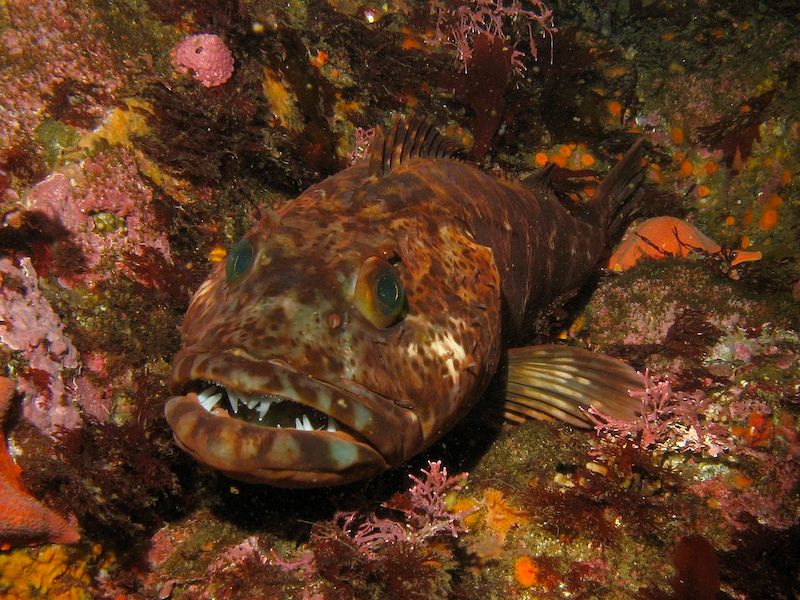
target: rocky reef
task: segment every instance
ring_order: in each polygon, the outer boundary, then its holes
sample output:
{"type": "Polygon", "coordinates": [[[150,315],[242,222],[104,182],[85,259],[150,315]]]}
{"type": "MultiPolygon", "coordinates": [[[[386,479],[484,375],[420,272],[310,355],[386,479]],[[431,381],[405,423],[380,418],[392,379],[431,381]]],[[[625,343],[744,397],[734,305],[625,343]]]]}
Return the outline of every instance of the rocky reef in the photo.
{"type": "Polygon", "coordinates": [[[499,2],[492,0],[399,0],[362,4],[345,0],[233,1],[116,0],[5,0],[0,5],[0,358],[5,440],[0,463],[0,596],[9,598],[186,599],[223,598],[491,598],[790,599],[800,595],[800,109],[800,27],[793,2],[732,3],[719,1],[499,2]],[[369,481],[328,490],[279,490],[234,482],[200,467],[176,447],[163,416],[170,365],[190,295],[253,221],[364,155],[375,126],[390,124],[397,113],[424,115],[469,149],[469,159],[500,176],[519,177],[554,164],[552,183],[567,202],[585,202],[601,177],[635,139],[647,138],[648,173],[643,205],[631,232],[646,218],[673,217],[686,225],[649,229],[635,240],[647,255],[599,273],[538,337],[617,355],[642,373],[642,420],[626,424],[596,413],[594,431],[548,422],[486,426],[499,400],[492,392],[456,430],[409,464],[369,481]],[[702,232],[710,243],[690,244],[685,232],[702,232]]]}

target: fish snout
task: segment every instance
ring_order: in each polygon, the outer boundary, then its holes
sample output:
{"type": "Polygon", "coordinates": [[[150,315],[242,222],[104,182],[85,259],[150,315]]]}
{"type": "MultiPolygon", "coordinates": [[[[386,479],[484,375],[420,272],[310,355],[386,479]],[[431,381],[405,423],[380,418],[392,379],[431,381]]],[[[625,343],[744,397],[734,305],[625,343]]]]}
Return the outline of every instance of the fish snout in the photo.
{"type": "Polygon", "coordinates": [[[171,387],[175,395],[166,404],[165,415],[179,446],[199,461],[236,479],[285,487],[319,487],[343,484],[373,475],[403,461],[415,448],[421,435],[414,413],[398,406],[389,399],[355,385],[344,388],[293,370],[280,360],[258,361],[234,352],[216,353],[193,353],[183,350],[175,358],[171,387]]]}

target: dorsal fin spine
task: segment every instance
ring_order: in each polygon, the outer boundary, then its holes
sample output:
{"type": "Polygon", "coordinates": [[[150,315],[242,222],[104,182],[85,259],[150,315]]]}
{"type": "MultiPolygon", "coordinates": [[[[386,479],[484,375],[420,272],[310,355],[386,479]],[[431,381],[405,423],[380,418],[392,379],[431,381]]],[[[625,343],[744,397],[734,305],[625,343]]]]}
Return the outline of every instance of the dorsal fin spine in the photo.
{"type": "Polygon", "coordinates": [[[392,157],[391,168],[394,168],[403,163],[403,155],[405,148],[405,146],[408,142],[409,127],[396,127],[397,132],[394,145],[392,151],[392,157]]]}
{"type": "Polygon", "coordinates": [[[419,118],[413,118],[407,119],[399,117],[386,135],[379,127],[373,140],[373,147],[371,153],[369,167],[370,174],[374,176],[383,176],[413,158],[450,158],[461,152],[463,148],[457,143],[441,135],[430,122],[419,118]]]}
{"type": "Polygon", "coordinates": [[[429,137],[434,130],[432,124],[427,121],[423,121],[420,125],[413,147],[410,150],[410,155],[420,155],[427,142],[429,137]]]}
{"type": "Polygon", "coordinates": [[[386,138],[384,148],[383,173],[386,174],[391,171],[394,151],[398,133],[398,127],[392,127],[389,132],[389,134],[386,138]]]}
{"type": "Polygon", "coordinates": [[[418,142],[420,135],[426,133],[422,130],[424,126],[424,122],[418,122],[407,134],[406,139],[404,143],[401,161],[404,161],[417,152],[419,147],[418,142]]]}
{"type": "Polygon", "coordinates": [[[430,153],[437,157],[440,153],[447,140],[442,137],[438,137],[440,138],[435,139],[430,153]]]}

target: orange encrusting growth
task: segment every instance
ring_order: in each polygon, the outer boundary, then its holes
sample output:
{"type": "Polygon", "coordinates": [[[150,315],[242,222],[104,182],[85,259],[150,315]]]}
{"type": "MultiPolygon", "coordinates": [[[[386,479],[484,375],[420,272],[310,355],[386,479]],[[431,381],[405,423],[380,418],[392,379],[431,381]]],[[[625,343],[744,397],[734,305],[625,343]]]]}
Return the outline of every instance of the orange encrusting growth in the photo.
{"type": "Polygon", "coordinates": [[[484,490],[483,499],[486,508],[485,523],[488,528],[498,535],[501,540],[505,538],[509,530],[513,527],[527,523],[528,518],[525,512],[512,506],[506,499],[502,491],[492,488],[488,488],[484,490]]]}
{"type": "Polygon", "coordinates": [[[514,575],[516,580],[521,586],[526,588],[535,587],[540,589],[549,591],[554,589],[558,586],[559,578],[558,574],[553,567],[552,562],[545,557],[540,556],[536,557],[532,557],[528,555],[522,555],[514,562],[514,575]]]}
{"type": "MultiPolygon", "coordinates": [[[[632,232],[628,232],[610,258],[607,265],[610,270],[620,272],[631,268],[643,258],[662,259],[666,257],[685,257],[694,252],[709,255],[721,255],[722,246],[708,237],[691,224],[675,217],[662,216],[649,219],[638,225],[632,232]]],[[[738,250],[730,260],[732,267],[744,262],[761,260],[762,252],[738,250]]]]}
{"type": "Polygon", "coordinates": [[[218,263],[224,261],[227,255],[227,251],[223,246],[215,245],[209,253],[209,261],[213,263],[218,263]]]}
{"type": "Polygon", "coordinates": [[[316,68],[321,69],[328,61],[329,57],[328,53],[323,50],[318,50],[316,56],[311,59],[311,64],[315,66],[316,68]]]}
{"type": "Polygon", "coordinates": [[[771,418],[767,415],[755,412],[749,415],[745,426],[736,425],[731,429],[735,435],[745,441],[748,445],[756,447],[767,447],[771,445],[775,433],[775,429],[771,418]]]}
{"type": "Polygon", "coordinates": [[[538,582],[539,570],[536,564],[531,558],[532,557],[526,555],[519,558],[515,561],[514,571],[517,582],[524,587],[531,587],[538,582]]]}
{"type": "Polygon", "coordinates": [[[764,231],[769,231],[777,225],[778,221],[778,214],[777,209],[783,202],[782,198],[776,194],[772,194],[767,201],[764,210],[759,219],[759,227],[764,231]]]}
{"type": "Polygon", "coordinates": [[[610,115],[617,118],[621,116],[623,108],[622,104],[616,100],[612,100],[607,103],[607,109],[610,115]]]}
{"type": "MultiPolygon", "coordinates": [[[[6,549],[13,546],[52,543],[70,544],[78,541],[80,537],[79,533],[61,517],[44,506],[28,494],[19,483],[20,470],[11,457],[5,444],[0,442],[0,548],[6,549]]],[[[9,410],[14,393],[14,382],[8,378],[0,377],[0,426],[4,420],[9,410]]]]}
{"type": "Polygon", "coordinates": [[[685,159],[680,162],[679,167],[679,175],[684,178],[689,177],[693,174],[694,170],[693,164],[688,160],[685,159]]]}
{"type": "Polygon", "coordinates": [[[775,227],[778,221],[777,211],[773,208],[769,208],[763,212],[759,220],[759,224],[760,228],[764,231],[768,231],[775,227]]]}
{"type": "Polygon", "coordinates": [[[582,170],[595,166],[596,160],[594,156],[590,153],[585,144],[565,143],[554,148],[549,154],[543,151],[539,151],[533,156],[532,165],[538,168],[546,167],[550,162],[564,169],[582,170]]]}

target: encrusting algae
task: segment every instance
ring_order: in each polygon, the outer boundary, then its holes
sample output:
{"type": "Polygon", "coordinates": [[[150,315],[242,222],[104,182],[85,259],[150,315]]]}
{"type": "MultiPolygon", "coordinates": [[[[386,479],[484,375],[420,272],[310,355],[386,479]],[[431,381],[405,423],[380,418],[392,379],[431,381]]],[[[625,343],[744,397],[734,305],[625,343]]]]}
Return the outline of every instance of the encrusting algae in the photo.
{"type": "Polygon", "coordinates": [[[30,600],[46,598],[50,600],[88,600],[93,597],[89,591],[92,578],[89,563],[102,553],[98,544],[93,547],[89,558],[80,557],[67,547],[58,545],[50,545],[37,550],[20,549],[10,552],[0,554],[0,596],[6,600],[30,600]]]}

